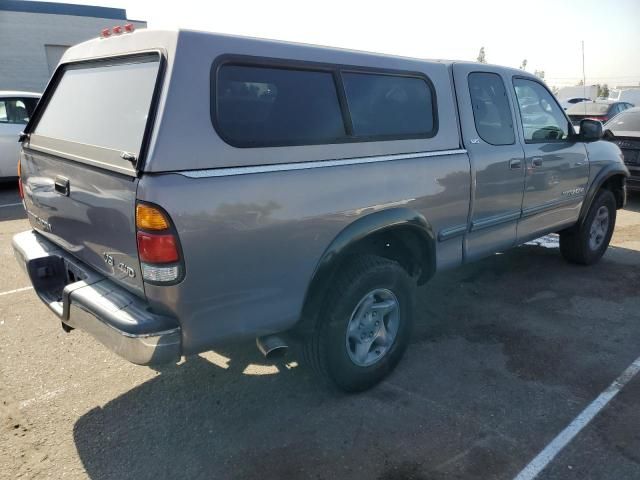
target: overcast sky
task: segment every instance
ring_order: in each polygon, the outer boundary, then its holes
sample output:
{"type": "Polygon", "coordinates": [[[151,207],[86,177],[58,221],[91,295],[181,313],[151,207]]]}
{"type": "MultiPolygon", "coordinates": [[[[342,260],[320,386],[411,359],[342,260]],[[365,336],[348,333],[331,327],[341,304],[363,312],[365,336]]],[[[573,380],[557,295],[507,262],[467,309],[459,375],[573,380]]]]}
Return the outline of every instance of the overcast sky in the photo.
{"type": "Polygon", "coordinates": [[[65,3],[82,3],[125,8],[130,19],[147,20],[149,28],[168,28],[179,27],[324,45],[424,58],[439,58],[475,60],[480,48],[484,45],[488,62],[517,67],[525,57],[528,61],[527,71],[544,70],[548,84],[560,86],[577,84],[582,75],[581,39],[585,41],[586,83],[635,84],[640,83],[640,0],[532,0],[528,1],[468,0],[409,1],[403,0],[371,1],[325,0],[311,2],[282,0],[256,1],[251,0],[205,1],[186,0],[174,1],[148,0],[72,0],[65,3]]]}

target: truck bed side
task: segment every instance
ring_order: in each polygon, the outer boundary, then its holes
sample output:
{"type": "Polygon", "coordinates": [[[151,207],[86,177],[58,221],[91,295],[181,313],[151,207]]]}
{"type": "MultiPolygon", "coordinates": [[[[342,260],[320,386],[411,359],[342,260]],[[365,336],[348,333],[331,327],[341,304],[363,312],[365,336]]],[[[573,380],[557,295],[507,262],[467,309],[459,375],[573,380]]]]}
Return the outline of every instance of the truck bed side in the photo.
{"type": "MultiPolygon", "coordinates": [[[[446,155],[434,155],[369,163],[281,172],[191,178],[180,174],[146,175],[139,182],[138,197],[145,201],[161,203],[174,220],[181,239],[186,265],[186,277],[180,285],[171,288],[146,286],[146,296],[151,303],[180,319],[183,331],[183,349],[186,354],[209,349],[212,345],[230,338],[251,337],[286,330],[299,321],[307,287],[324,252],[338,234],[355,221],[384,209],[411,209],[426,218],[435,234],[459,225],[466,226],[469,204],[470,173],[468,157],[463,150],[446,155]]],[[[462,256],[461,236],[436,242],[438,269],[459,264],[462,256]]]]}

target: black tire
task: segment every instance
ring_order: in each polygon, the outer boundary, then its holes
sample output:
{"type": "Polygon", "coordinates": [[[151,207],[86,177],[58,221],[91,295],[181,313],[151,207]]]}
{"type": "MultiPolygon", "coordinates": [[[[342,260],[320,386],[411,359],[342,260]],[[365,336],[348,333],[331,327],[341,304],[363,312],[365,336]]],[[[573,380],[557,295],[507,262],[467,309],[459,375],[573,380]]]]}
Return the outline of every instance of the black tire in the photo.
{"type": "Polygon", "coordinates": [[[392,371],[403,355],[409,342],[414,312],[416,281],[397,262],[373,255],[363,255],[350,261],[337,276],[326,296],[317,318],[315,328],[305,341],[304,354],[306,360],[316,372],[342,390],[348,392],[357,392],[365,390],[378,383],[392,371]],[[348,350],[347,329],[355,309],[368,294],[375,291],[392,292],[393,301],[397,301],[397,328],[395,338],[383,355],[371,365],[361,366],[354,363],[348,350]]]}
{"type": "Polygon", "coordinates": [[[586,265],[590,265],[599,261],[608,247],[612,235],[614,230],[616,218],[616,200],[612,192],[608,190],[602,189],[596,195],[584,221],[570,229],[560,232],[560,249],[561,253],[566,260],[572,263],[586,265]],[[601,241],[595,248],[590,241],[592,227],[597,220],[598,213],[603,207],[607,209],[608,213],[608,226],[603,236],[601,241]]]}

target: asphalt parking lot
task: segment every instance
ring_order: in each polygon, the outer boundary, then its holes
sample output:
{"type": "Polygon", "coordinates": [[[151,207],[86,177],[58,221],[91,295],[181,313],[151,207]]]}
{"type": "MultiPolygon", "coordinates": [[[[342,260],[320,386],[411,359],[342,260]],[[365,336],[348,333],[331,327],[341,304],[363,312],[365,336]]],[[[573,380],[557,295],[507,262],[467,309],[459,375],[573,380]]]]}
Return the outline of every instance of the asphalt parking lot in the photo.
{"type": "MultiPolygon", "coordinates": [[[[327,390],[292,353],[276,364],[265,361],[252,343],[207,353],[161,371],[132,365],[112,354],[82,331],[65,334],[44,305],[38,301],[12,255],[10,237],[29,226],[14,187],[0,187],[0,415],[0,478],[140,479],[145,478],[286,479],[513,479],[640,356],[640,196],[632,197],[626,210],[619,212],[617,228],[609,251],[598,265],[585,268],[563,262],[552,239],[539,245],[527,245],[436,277],[420,291],[420,318],[407,356],[390,378],[368,393],[350,396],[327,390]]],[[[636,376],[548,463],[538,479],[640,479],[640,376],[636,376]]]]}

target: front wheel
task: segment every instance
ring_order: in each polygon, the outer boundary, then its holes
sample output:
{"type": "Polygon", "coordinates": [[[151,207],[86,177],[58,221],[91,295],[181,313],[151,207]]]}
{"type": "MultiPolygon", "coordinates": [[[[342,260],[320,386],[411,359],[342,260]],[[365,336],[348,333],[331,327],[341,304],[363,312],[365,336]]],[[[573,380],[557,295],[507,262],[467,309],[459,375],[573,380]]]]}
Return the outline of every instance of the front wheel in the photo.
{"type": "Polygon", "coordinates": [[[601,258],[608,247],[614,230],[616,218],[616,201],[612,191],[602,189],[598,192],[588,212],[584,222],[577,226],[560,233],[560,250],[565,259],[573,263],[588,265],[594,264],[601,258]]]}
{"type": "Polygon", "coordinates": [[[314,331],[307,340],[305,347],[305,357],[315,370],[342,390],[350,392],[362,391],[376,384],[392,371],[402,356],[408,344],[414,314],[415,280],[397,263],[388,259],[371,255],[354,258],[339,275],[327,294],[314,331]]]}

